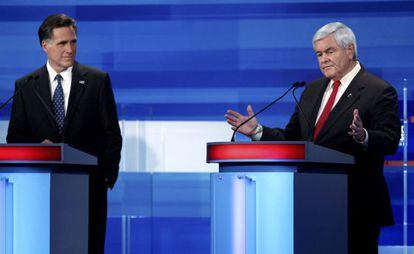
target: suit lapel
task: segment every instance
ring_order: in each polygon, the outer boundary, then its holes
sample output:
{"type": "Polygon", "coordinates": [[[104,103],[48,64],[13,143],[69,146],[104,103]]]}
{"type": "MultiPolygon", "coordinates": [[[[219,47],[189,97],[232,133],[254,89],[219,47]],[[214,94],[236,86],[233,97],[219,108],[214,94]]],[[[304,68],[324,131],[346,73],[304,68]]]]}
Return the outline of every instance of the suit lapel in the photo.
{"type": "MultiPolygon", "coordinates": [[[[318,89],[315,93],[311,93],[318,95],[314,97],[314,99],[313,103],[308,104],[310,105],[314,105],[314,106],[309,108],[309,110],[311,110],[309,115],[310,117],[310,124],[311,124],[313,129],[314,129],[316,123],[316,119],[319,111],[319,108],[321,104],[323,96],[327,86],[329,83],[329,79],[324,78],[323,80],[322,78],[321,84],[317,86],[317,90],[318,89]]],[[[312,131],[312,137],[313,135],[313,130],[312,131]]]]}
{"type": "Polygon", "coordinates": [[[327,133],[329,129],[333,128],[334,125],[341,122],[339,120],[342,115],[349,110],[350,107],[359,99],[363,89],[364,89],[364,85],[360,81],[360,77],[364,71],[362,68],[354,79],[353,79],[348,87],[343,94],[338,102],[332,110],[325,124],[321,130],[317,138],[318,140],[322,137],[327,133]]]}
{"type": "Polygon", "coordinates": [[[64,125],[63,129],[63,133],[66,130],[76,110],[78,104],[80,100],[87,85],[87,81],[86,78],[87,74],[81,66],[77,63],[76,62],[72,71],[72,78],[71,89],[69,97],[68,107],[64,125]]]}
{"type": "Polygon", "coordinates": [[[34,85],[34,91],[40,102],[40,103],[48,113],[47,114],[49,120],[52,126],[58,131],[58,127],[54,118],[52,104],[50,87],[50,83],[49,76],[46,66],[44,66],[34,77],[35,82],[34,85]]]}
{"type": "Polygon", "coordinates": [[[35,79],[37,78],[35,85],[35,88],[38,93],[43,100],[46,105],[49,110],[52,110],[52,105],[51,96],[50,85],[49,74],[48,74],[46,66],[42,68],[38,75],[36,75],[35,79]]]}

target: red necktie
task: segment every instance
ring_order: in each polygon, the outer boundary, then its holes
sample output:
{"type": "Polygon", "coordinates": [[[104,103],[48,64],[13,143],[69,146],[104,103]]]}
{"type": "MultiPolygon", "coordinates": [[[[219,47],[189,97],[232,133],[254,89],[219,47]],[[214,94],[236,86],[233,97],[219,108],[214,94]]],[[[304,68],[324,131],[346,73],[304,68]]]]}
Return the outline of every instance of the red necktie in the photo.
{"type": "Polygon", "coordinates": [[[338,90],[340,84],[341,84],[339,80],[338,80],[333,83],[333,90],[321,114],[315,127],[315,129],[314,133],[313,140],[317,140],[316,139],[319,133],[323,127],[331,111],[334,104],[335,100],[338,90]]]}

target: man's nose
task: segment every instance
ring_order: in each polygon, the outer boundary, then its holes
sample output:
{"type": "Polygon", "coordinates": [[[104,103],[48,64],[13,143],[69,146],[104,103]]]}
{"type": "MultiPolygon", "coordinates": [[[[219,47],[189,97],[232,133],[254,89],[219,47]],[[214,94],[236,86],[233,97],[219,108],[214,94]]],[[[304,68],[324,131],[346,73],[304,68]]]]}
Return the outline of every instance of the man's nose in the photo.
{"type": "Polygon", "coordinates": [[[68,53],[73,53],[74,51],[74,46],[69,43],[65,45],[65,52],[68,53]]]}
{"type": "Polygon", "coordinates": [[[323,54],[319,57],[321,58],[319,59],[321,63],[325,63],[329,61],[329,58],[325,55],[327,54],[323,54]]]}

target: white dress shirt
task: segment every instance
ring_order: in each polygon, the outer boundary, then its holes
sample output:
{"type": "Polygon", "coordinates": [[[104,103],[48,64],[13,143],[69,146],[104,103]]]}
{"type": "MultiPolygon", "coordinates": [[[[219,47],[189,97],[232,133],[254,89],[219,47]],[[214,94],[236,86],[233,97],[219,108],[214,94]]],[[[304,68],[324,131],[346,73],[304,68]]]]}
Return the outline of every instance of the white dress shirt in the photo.
{"type": "MultiPolygon", "coordinates": [[[[341,79],[340,80],[341,84],[339,85],[338,90],[332,109],[333,109],[348,87],[357,74],[361,69],[359,62],[357,62],[357,63],[352,70],[348,73],[341,79]]],[[[333,90],[333,86],[334,80],[331,80],[328,85],[323,96],[321,104],[319,108],[318,114],[316,120],[314,124],[315,126],[318,121],[327,102],[333,90]]]]}
{"type": "Polygon", "coordinates": [[[53,98],[54,92],[58,84],[57,80],[55,79],[57,74],[60,74],[63,78],[61,82],[64,94],[64,102],[65,114],[66,116],[67,112],[69,98],[71,87],[72,76],[72,72],[73,66],[70,67],[60,73],[57,73],[51,66],[49,62],[48,60],[46,66],[49,74],[50,86],[51,96],[51,100],[53,100],[53,98]]]}

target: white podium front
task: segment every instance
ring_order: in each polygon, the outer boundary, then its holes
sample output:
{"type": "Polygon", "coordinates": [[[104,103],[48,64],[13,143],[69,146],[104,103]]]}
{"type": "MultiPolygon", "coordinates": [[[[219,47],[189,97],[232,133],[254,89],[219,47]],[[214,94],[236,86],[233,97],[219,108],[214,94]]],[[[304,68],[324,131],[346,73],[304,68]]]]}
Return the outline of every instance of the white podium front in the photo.
{"type": "Polygon", "coordinates": [[[1,205],[0,218],[1,223],[0,244],[0,254],[52,253],[59,254],[88,253],[88,218],[89,184],[88,171],[96,169],[97,161],[94,157],[65,145],[35,145],[31,144],[7,145],[0,145],[0,201],[1,205]]]}
{"type": "Polygon", "coordinates": [[[354,160],[352,156],[306,142],[245,142],[241,143],[209,143],[207,149],[207,162],[219,162],[219,172],[211,176],[211,254],[272,254],[276,253],[289,254],[331,254],[333,250],[338,254],[347,254],[347,215],[347,176],[346,169],[353,165],[354,160]]]}

